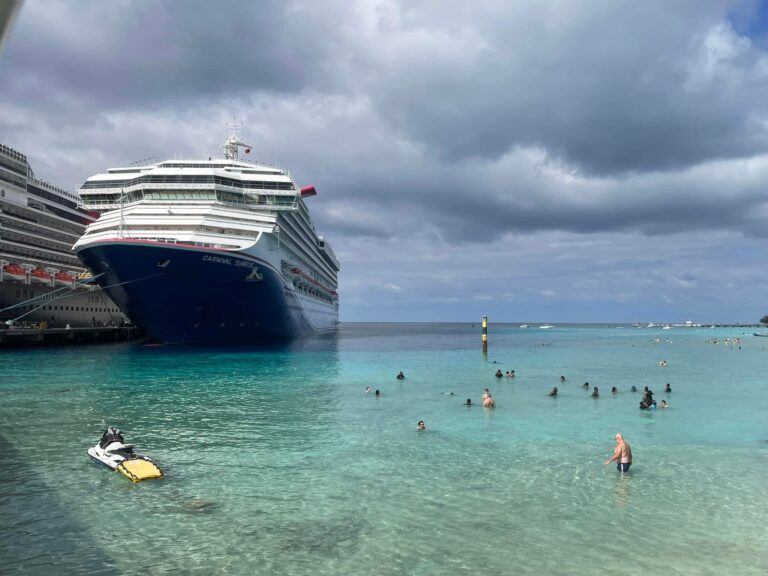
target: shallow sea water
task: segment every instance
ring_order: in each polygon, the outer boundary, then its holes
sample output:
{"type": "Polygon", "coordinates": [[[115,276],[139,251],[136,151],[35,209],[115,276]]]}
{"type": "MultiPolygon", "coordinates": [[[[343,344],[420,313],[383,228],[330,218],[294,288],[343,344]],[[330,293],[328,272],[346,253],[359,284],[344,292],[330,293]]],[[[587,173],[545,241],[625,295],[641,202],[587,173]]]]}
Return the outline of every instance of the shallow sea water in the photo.
{"type": "Polygon", "coordinates": [[[768,400],[768,343],[739,329],[671,329],[568,326],[545,330],[491,324],[487,357],[481,352],[479,324],[344,324],[336,337],[307,341],[285,349],[159,348],[125,345],[0,352],[0,574],[364,574],[429,576],[443,574],[672,574],[765,575],[768,571],[768,400]],[[162,465],[166,479],[136,484],[89,461],[86,451],[107,424],[122,428],[128,441],[162,465]],[[631,442],[635,463],[624,477],[602,463],[611,455],[617,430],[631,442]],[[640,394],[628,392],[632,384],[670,402],[669,410],[639,411],[640,394]],[[467,397],[478,403],[484,387],[490,388],[498,404],[494,410],[461,406],[467,397]],[[741,349],[722,345],[723,338],[743,335],[741,349]],[[495,379],[495,370],[516,369],[516,379],[495,379]],[[596,400],[579,386],[586,381],[601,388],[596,400]],[[366,386],[382,390],[380,399],[365,393],[366,386]],[[415,432],[418,419],[425,419],[428,432],[415,432]],[[556,399],[545,395],[554,385],[561,391],[556,399]],[[402,369],[407,380],[393,378],[402,369]]]}

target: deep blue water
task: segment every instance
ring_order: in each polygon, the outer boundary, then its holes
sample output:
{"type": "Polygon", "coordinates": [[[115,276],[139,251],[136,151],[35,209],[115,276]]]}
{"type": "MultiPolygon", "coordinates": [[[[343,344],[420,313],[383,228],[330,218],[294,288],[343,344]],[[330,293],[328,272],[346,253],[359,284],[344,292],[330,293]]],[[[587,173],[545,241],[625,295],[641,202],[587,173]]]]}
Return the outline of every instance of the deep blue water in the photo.
{"type": "Polygon", "coordinates": [[[490,324],[488,355],[481,353],[479,324],[343,324],[338,335],[275,349],[141,347],[134,344],[0,352],[0,574],[375,574],[390,575],[483,574],[765,574],[768,570],[766,473],[768,469],[768,343],[739,329],[658,329],[569,325],[549,330],[490,324]],[[89,461],[86,452],[107,424],[123,428],[127,439],[165,468],[165,480],[136,484],[89,461]],[[603,463],[611,454],[617,430],[632,443],[635,463],[624,477],[603,463]],[[630,386],[651,386],[657,400],[668,399],[668,410],[641,411],[630,386]],[[478,404],[486,386],[498,402],[494,410],[461,405],[468,397],[478,404]],[[600,388],[601,398],[593,399],[579,386],[585,382],[600,388]],[[497,369],[517,371],[515,379],[493,377],[497,369]],[[414,431],[419,419],[427,421],[427,433],[414,431]],[[561,391],[556,399],[545,395],[555,385],[561,391]],[[741,336],[741,347],[722,342],[741,336]],[[661,392],[668,381],[674,392],[661,392]],[[402,369],[405,381],[393,378],[402,369]]]}

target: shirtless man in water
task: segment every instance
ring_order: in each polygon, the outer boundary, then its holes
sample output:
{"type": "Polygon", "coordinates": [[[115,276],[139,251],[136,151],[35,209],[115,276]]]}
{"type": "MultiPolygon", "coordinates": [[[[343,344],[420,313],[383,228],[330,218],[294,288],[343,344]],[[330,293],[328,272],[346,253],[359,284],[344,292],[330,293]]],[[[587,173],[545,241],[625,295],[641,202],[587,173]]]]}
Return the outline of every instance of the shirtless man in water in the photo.
{"type": "Polygon", "coordinates": [[[632,457],[631,448],[628,442],[626,442],[621,434],[617,433],[615,436],[616,442],[616,447],[613,456],[604,463],[609,464],[615,460],[617,463],[617,470],[627,473],[632,463],[632,457]]]}

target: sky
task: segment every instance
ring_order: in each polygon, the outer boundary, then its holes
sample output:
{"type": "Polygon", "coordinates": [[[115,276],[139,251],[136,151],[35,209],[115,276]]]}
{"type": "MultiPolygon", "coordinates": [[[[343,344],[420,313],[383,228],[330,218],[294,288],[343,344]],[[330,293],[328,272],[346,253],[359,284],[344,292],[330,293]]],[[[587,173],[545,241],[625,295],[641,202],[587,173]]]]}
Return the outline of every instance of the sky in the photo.
{"type": "Polygon", "coordinates": [[[318,196],[307,200],[315,224],[341,259],[341,321],[476,321],[487,314],[491,322],[756,322],[768,312],[768,8],[759,0],[515,0],[260,0],[255,2],[26,0],[0,55],[0,141],[28,155],[36,175],[72,191],[96,172],[142,160],[222,156],[228,121],[240,122],[242,138],[253,145],[252,159],[286,168],[299,186],[316,185],[318,196]]]}

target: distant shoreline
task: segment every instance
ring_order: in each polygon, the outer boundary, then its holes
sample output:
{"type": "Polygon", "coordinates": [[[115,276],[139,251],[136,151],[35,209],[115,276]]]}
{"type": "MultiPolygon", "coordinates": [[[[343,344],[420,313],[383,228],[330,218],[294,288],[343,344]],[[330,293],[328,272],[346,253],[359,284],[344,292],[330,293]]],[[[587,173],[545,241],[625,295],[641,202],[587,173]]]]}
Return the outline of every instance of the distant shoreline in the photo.
{"type": "MultiPolygon", "coordinates": [[[[637,325],[631,322],[558,322],[554,321],[544,322],[502,321],[493,322],[489,320],[489,324],[519,327],[523,324],[527,324],[527,328],[537,328],[542,325],[550,325],[554,327],[622,327],[642,329],[661,329],[668,325],[672,329],[694,329],[699,328],[706,329],[713,328],[768,328],[768,326],[757,323],[712,323],[706,322],[693,326],[661,322],[652,327],[645,325],[637,325]]],[[[474,321],[341,321],[340,325],[364,324],[369,325],[432,325],[436,324],[455,325],[480,324],[481,320],[474,321]]]]}

